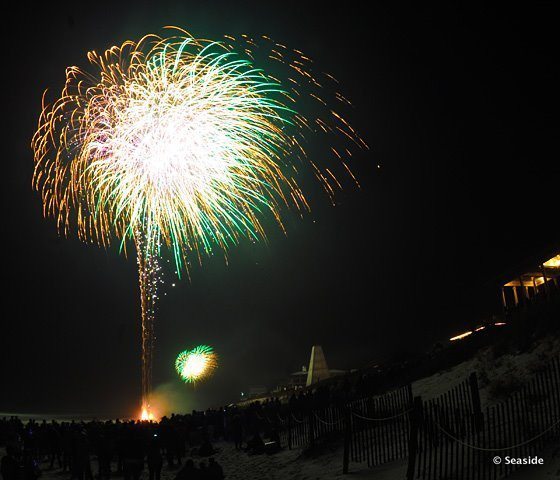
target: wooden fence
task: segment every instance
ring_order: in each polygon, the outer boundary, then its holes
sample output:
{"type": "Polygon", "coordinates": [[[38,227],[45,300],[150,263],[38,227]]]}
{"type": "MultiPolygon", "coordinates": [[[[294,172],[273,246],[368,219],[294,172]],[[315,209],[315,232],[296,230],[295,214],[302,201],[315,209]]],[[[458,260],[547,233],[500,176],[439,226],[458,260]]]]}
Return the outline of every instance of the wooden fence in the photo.
{"type": "Polygon", "coordinates": [[[348,471],[349,462],[367,462],[367,466],[375,466],[407,455],[409,432],[409,416],[412,409],[412,387],[408,385],[383,395],[355,400],[342,405],[335,405],[320,409],[314,409],[302,412],[288,412],[281,418],[280,431],[281,443],[291,448],[313,446],[316,442],[333,437],[344,436],[345,455],[344,470],[348,471]]]}
{"type": "Polygon", "coordinates": [[[514,393],[505,401],[482,410],[476,374],[472,373],[466,380],[436,398],[424,401],[419,397],[412,398],[412,389],[409,385],[383,395],[353,401],[342,405],[296,413],[287,411],[276,423],[280,431],[282,443],[290,448],[313,446],[318,441],[332,437],[344,437],[343,472],[348,474],[351,464],[361,464],[370,467],[408,457],[407,479],[437,480],[450,479],[496,480],[505,477],[519,466],[505,461],[505,457],[522,458],[538,454],[550,439],[560,437],[560,361],[557,357],[545,368],[537,373],[525,387],[514,393]],[[500,457],[501,463],[494,463],[494,457],[500,457]]]}
{"type": "Polygon", "coordinates": [[[417,397],[414,412],[411,418],[411,431],[417,435],[410,442],[416,446],[410,451],[408,479],[418,478],[430,480],[443,479],[469,479],[484,480],[504,478],[520,465],[505,462],[505,457],[523,458],[538,454],[550,439],[558,436],[560,432],[560,362],[556,359],[545,369],[537,373],[532,381],[519,391],[515,392],[505,401],[489,407],[482,412],[476,410],[474,406],[455,401],[451,393],[429,402],[423,402],[417,397]]]}
{"type": "Polygon", "coordinates": [[[412,393],[411,384],[384,395],[350,402],[347,407],[348,411],[345,419],[350,424],[346,425],[345,448],[343,471],[347,474],[349,467],[349,462],[367,462],[368,467],[374,466],[404,457],[408,455],[409,421],[409,416],[412,411],[412,393]]]}
{"type": "Polygon", "coordinates": [[[300,447],[304,447],[313,446],[316,441],[333,436],[340,436],[344,430],[344,407],[331,406],[330,407],[310,410],[304,413],[300,412],[287,412],[279,426],[281,443],[290,449],[300,447]]]}

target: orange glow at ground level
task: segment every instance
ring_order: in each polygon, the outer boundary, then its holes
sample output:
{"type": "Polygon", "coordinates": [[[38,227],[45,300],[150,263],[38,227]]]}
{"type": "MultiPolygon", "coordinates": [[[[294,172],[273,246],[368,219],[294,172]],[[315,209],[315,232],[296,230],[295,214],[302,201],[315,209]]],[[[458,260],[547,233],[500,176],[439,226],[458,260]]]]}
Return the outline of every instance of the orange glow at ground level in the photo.
{"type": "Polygon", "coordinates": [[[149,406],[143,406],[141,411],[140,418],[141,421],[151,421],[155,420],[155,417],[153,413],[150,409],[149,406]]]}

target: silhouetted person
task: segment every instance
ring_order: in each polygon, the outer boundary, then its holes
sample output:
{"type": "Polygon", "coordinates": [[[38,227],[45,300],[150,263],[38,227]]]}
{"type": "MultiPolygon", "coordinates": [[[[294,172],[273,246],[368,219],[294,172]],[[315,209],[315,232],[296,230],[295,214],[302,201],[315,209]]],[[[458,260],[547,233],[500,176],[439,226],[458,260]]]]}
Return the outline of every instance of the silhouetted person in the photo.
{"type": "Polygon", "coordinates": [[[24,461],[23,468],[23,480],[37,480],[41,474],[38,466],[36,460],[30,457],[26,457],[24,461]]]}
{"type": "Polygon", "coordinates": [[[257,431],[253,437],[247,442],[247,447],[246,451],[250,454],[260,454],[264,452],[264,443],[262,439],[257,431]]]}
{"type": "Polygon", "coordinates": [[[123,427],[118,434],[116,440],[117,467],[116,475],[122,475],[123,471],[124,463],[124,459],[126,439],[126,432],[123,427]]]}
{"type": "Polygon", "coordinates": [[[11,446],[6,446],[6,455],[2,459],[0,467],[0,472],[2,476],[3,480],[18,480],[19,468],[19,464],[15,457],[15,449],[11,446]]]}
{"type": "Polygon", "coordinates": [[[232,421],[231,426],[232,436],[234,441],[235,447],[237,450],[242,448],[243,434],[243,428],[241,419],[240,415],[235,415],[232,421]]]}
{"type": "Polygon", "coordinates": [[[149,480],[160,480],[163,463],[163,457],[161,451],[161,444],[156,433],[150,442],[148,447],[147,456],[147,461],[149,472],[149,480]]]}
{"type": "Polygon", "coordinates": [[[72,440],[72,451],[71,474],[72,480],[76,479],[79,480],[92,480],[93,476],[91,471],[90,458],[90,452],[89,443],[85,431],[83,431],[74,436],[72,440]]]}
{"type": "Polygon", "coordinates": [[[72,437],[72,433],[67,425],[62,435],[62,464],[63,472],[71,471],[72,466],[73,446],[72,437]]]}
{"type": "Polygon", "coordinates": [[[192,459],[188,459],[185,464],[177,474],[174,480],[200,480],[201,478],[200,471],[194,467],[194,463],[192,459]]]}
{"type": "Polygon", "coordinates": [[[171,454],[172,459],[176,458],[179,466],[182,464],[182,457],[181,438],[176,428],[175,427],[170,430],[169,447],[171,454]]]}
{"type": "Polygon", "coordinates": [[[171,468],[175,466],[174,461],[176,446],[175,444],[173,431],[171,425],[164,425],[161,429],[161,434],[162,440],[166,455],[167,462],[169,467],[171,468]]]}
{"type": "Polygon", "coordinates": [[[202,460],[199,464],[199,475],[201,480],[209,480],[210,476],[209,478],[210,473],[209,472],[206,463],[203,461],[202,460]]]}
{"type": "Polygon", "coordinates": [[[124,450],[123,467],[125,480],[139,480],[142,471],[144,467],[144,451],[142,441],[133,431],[129,431],[129,435],[124,446],[124,450]]]}
{"type": "Polygon", "coordinates": [[[56,459],[60,468],[62,468],[62,451],[61,436],[57,428],[56,429],[54,424],[48,427],[47,434],[47,445],[48,453],[50,460],[50,469],[53,469],[55,461],[56,459]]]}
{"type": "Polygon", "coordinates": [[[213,457],[209,459],[208,474],[209,472],[208,478],[211,480],[223,480],[224,478],[223,470],[221,466],[217,463],[213,457]]]}
{"type": "Polygon", "coordinates": [[[105,435],[101,435],[98,440],[97,453],[99,468],[99,479],[109,479],[111,474],[111,463],[113,452],[112,444],[109,438],[105,435]]]}
{"type": "Polygon", "coordinates": [[[205,440],[204,440],[199,449],[198,454],[203,457],[206,457],[214,454],[216,452],[215,451],[212,445],[208,439],[207,439],[205,440]]]}

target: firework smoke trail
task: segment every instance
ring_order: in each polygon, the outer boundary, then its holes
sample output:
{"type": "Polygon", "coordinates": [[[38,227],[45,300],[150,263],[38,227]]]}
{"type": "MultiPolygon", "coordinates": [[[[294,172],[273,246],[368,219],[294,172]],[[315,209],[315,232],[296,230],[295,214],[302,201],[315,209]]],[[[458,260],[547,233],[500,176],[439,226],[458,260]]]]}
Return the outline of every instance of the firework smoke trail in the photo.
{"type": "Polygon", "coordinates": [[[90,72],[72,66],[66,70],[66,82],[59,98],[50,105],[43,96],[43,108],[32,144],[35,160],[33,186],[41,192],[45,216],[54,216],[59,230],[66,235],[75,227],[81,239],[107,246],[115,239],[126,253],[128,239],[134,243],[137,253],[142,307],[143,357],[143,401],[149,399],[155,309],[159,268],[157,262],[163,248],[172,251],[178,274],[187,269],[189,260],[219,251],[224,252],[244,238],[254,241],[266,238],[261,219],[270,215],[283,230],[281,207],[290,206],[299,211],[308,211],[308,203],[296,180],[299,166],[310,166],[331,199],[340,186],[338,172],[346,172],[355,180],[347,163],[354,149],[367,147],[343,117],[332,106],[348,102],[338,91],[332,99],[322,99],[322,84],[335,82],[328,74],[315,75],[310,58],[264,37],[258,41],[243,35],[239,40],[229,36],[220,42],[196,39],[178,28],[168,37],[149,35],[136,42],[128,41],[101,54],[89,52],[90,72]],[[320,162],[306,157],[307,136],[319,137],[314,145],[328,145],[328,155],[313,156],[320,162]],[[275,78],[254,66],[260,61],[273,63],[275,74],[281,65],[287,73],[275,78]]]}
{"type": "Polygon", "coordinates": [[[150,398],[152,386],[152,373],[155,338],[154,323],[155,325],[156,302],[158,298],[158,285],[162,282],[161,273],[161,268],[158,262],[158,257],[147,249],[145,243],[146,241],[142,234],[139,230],[134,237],[137,255],[137,261],[139,277],[139,281],[141,305],[141,327],[142,349],[142,415],[144,420],[150,420],[150,398]]]}
{"type": "Polygon", "coordinates": [[[195,383],[209,377],[217,367],[217,357],[212,347],[205,345],[200,345],[191,350],[185,350],[179,354],[175,362],[175,368],[181,379],[187,383],[195,383]]]}

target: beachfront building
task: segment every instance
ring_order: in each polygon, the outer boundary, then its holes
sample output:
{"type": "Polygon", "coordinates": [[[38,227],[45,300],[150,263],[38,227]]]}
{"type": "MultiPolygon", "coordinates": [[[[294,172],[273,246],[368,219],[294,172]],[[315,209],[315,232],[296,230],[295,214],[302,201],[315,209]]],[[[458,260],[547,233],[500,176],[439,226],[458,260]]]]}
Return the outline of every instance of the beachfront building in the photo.
{"type": "Polygon", "coordinates": [[[539,264],[527,271],[518,275],[505,283],[501,290],[503,308],[507,309],[515,307],[541,294],[546,295],[552,289],[556,290],[560,288],[560,253],[539,264]]]}

